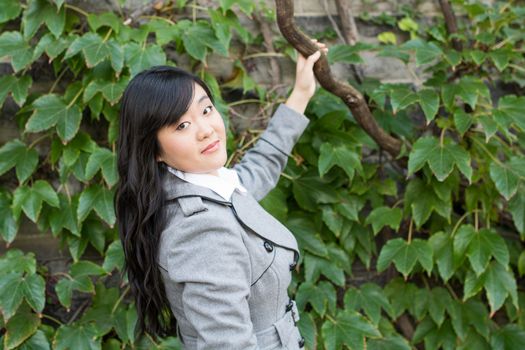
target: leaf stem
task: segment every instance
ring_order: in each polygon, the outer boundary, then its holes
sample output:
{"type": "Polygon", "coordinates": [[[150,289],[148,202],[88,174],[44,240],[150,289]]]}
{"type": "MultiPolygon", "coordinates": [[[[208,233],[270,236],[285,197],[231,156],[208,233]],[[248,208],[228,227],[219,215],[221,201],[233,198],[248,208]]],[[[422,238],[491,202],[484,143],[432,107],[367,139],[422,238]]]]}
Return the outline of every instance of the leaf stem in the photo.
{"type": "Polygon", "coordinates": [[[81,88],[77,94],[68,105],[66,108],[67,109],[71,108],[74,103],[75,103],[79,96],[83,93],[84,89],[82,87],[82,90],[81,88]]]}
{"type": "Polygon", "coordinates": [[[508,66],[522,72],[525,72],[525,68],[519,66],[514,64],[509,64],[508,66]]]}
{"type": "Polygon", "coordinates": [[[172,25],[175,25],[175,22],[167,18],[159,16],[151,15],[143,15],[138,18],[151,19],[156,19],[165,21],[172,25]]]}
{"type": "Polygon", "coordinates": [[[56,318],[52,316],[46,314],[42,314],[43,317],[51,320],[60,325],[63,325],[63,322],[62,322],[56,318]]]}
{"type": "Polygon", "coordinates": [[[229,107],[230,107],[247,103],[266,103],[263,101],[261,101],[257,99],[244,99],[246,100],[241,100],[229,103],[228,106],[229,107]]]}
{"type": "Polygon", "coordinates": [[[113,28],[110,28],[103,40],[104,43],[108,40],[113,30],[113,28]]]}
{"type": "Polygon", "coordinates": [[[455,292],[452,288],[448,283],[445,283],[446,288],[448,289],[450,293],[453,297],[454,299],[459,301],[460,300],[456,293],[455,292]]]}
{"type": "Polygon", "coordinates": [[[52,134],[50,133],[44,133],[46,134],[42,135],[33,141],[28,147],[28,148],[32,148],[34,147],[36,143],[40,142],[41,140],[46,138],[47,137],[52,136],[52,134]]]}
{"type": "Polygon", "coordinates": [[[442,130],[440,136],[440,148],[443,148],[444,140],[445,130],[446,132],[447,127],[445,126],[442,130]]]}
{"type": "Polygon", "coordinates": [[[470,138],[475,141],[480,147],[481,148],[487,153],[492,160],[502,167],[504,167],[504,166],[499,159],[498,159],[493,155],[490,152],[481,142],[474,137],[470,138]]]}
{"type": "MultiPolygon", "coordinates": [[[[451,238],[453,237],[458,228],[461,223],[471,212],[466,212],[465,214],[461,216],[461,217],[456,223],[451,233],[451,238]]],[[[473,212],[480,209],[477,209],[477,208],[473,210],[473,212]]]]}
{"type": "Polygon", "coordinates": [[[64,5],[65,7],[75,11],[85,16],[86,17],[90,16],[89,15],[88,13],[76,6],[65,3],[64,5]]]}
{"type": "Polygon", "coordinates": [[[115,304],[112,309],[111,314],[112,315],[114,314],[118,306],[121,302],[125,296],[129,291],[130,290],[130,286],[128,285],[125,290],[124,290],[119,298],[115,304]]]}
{"type": "Polygon", "coordinates": [[[68,69],[70,67],[66,67],[66,68],[62,70],[62,71],[54,82],[49,91],[48,94],[51,94],[56,87],[63,76],[68,69]]]}
{"type": "Polygon", "coordinates": [[[286,55],[281,53],[269,52],[263,52],[259,53],[256,53],[248,55],[242,57],[241,60],[245,60],[253,58],[262,57],[286,57],[286,55]]]}
{"type": "Polygon", "coordinates": [[[408,236],[408,243],[410,244],[412,237],[413,223],[413,219],[411,216],[410,220],[408,236]]]}

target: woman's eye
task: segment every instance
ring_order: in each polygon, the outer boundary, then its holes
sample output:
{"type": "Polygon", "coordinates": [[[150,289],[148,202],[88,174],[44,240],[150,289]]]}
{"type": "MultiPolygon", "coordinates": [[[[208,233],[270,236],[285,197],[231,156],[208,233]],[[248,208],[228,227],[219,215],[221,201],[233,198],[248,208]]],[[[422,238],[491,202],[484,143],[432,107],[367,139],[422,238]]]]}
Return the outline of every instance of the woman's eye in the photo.
{"type": "Polygon", "coordinates": [[[182,126],[187,125],[187,122],[184,123],[181,123],[177,128],[177,130],[182,130],[186,128],[182,126]]]}
{"type": "MultiPolygon", "coordinates": [[[[212,106],[207,106],[206,108],[210,108],[210,111],[208,114],[212,112],[211,111],[213,108],[212,106]]],[[[205,110],[206,110],[207,109],[205,109],[205,110]]]]}

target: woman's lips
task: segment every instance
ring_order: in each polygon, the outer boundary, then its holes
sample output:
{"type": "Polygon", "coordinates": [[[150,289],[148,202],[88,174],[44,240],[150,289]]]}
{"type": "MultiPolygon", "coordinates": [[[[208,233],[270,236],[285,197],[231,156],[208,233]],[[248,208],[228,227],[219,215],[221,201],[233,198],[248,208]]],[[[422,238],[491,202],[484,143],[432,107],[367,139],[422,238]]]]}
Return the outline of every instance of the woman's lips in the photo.
{"type": "Polygon", "coordinates": [[[221,140],[219,140],[213,143],[209,146],[203,151],[200,153],[206,154],[211,153],[215,151],[219,148],[219,141],[221,140]]]}

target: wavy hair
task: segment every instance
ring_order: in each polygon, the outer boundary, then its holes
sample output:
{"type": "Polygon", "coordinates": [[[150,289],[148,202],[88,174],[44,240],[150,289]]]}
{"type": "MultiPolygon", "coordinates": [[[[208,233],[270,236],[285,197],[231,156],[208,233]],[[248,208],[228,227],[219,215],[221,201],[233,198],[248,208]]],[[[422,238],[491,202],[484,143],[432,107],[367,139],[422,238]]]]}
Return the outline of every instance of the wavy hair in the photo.
{"type": "Polygon", "coordinates": [[[205,82],[195,75],[180,68],[169,66],[155,66],[137,74],[127,85],[121,101],[119,135],[117,142],[117,166],[119,179],[114,200],[119,236],[123,247],[125,259],[123,273],[127,274],[138,315],[137,327],[140,337],[146,332],[154,337],[172,335],[177,322],[170,308],[161,274],[157,264],[158,248],[161,234],[166,224],[164,205],[165,197],[162,186],[163,179],[167,174],[167,168],[155,158],[161,152],[156,133],[159,129],[177,122],[190,106],[194,95],[194,83],[200,84],[214,103],[213,97],[205,82]]]}

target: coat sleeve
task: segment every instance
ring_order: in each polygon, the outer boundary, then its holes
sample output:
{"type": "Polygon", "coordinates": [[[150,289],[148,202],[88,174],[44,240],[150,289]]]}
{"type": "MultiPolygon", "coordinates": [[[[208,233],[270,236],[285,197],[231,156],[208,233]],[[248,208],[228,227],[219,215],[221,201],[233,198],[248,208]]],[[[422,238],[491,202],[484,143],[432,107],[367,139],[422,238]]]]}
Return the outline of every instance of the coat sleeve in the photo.
{"type": "Polygon", "coordinates": [[[262,134],[256,143],[233,168],[239,176],[241,184],[248,190],[257,201],[262,199],[276,186],[280,176],[286,165],[289,156],[295,144],[308,125],[309,121],[307,117],[284,104],[280,104],[270,120],[266,129],[262,134]]]}
{"type": "Polygon", "coordinates": [[[250,293],[251,271],[249,254],[240,233],[236,231],[226,215],[209,215],[210,211],[205,211],[185,218],[182,223],[172,230],[176,238],[171,241],[167,258],[168,272],[171,280],[183,284],[182,301],[184,314],[197,332],[197,350],[226,349],[243,349],[258,350],[257,341],[251,320],[248,299],[250,293]]]}

